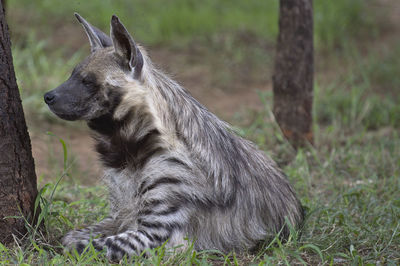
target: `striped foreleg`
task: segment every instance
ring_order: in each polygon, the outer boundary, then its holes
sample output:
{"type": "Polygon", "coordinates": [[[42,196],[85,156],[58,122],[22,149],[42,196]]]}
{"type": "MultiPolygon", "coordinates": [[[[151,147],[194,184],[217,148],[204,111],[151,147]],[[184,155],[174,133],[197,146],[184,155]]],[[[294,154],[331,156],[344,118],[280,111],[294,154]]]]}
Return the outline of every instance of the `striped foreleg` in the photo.
{"type": "Polygon", "coordinates": [[[125,255],[129,256],[141,254],[145,250],[161,246],[164,242],[168,240],[167,247],[173,247],[178,245],[185,244],[184,238],[186,235],[186,229],[189,218],[189,214],[192,210],[188,206],[187,201],[183,200],[186,195],[181,195],[174,191],[157,191],[156,187],[160,187],[164,186],[168,183],[164,178],[164,182],[157,182],[157,186],[152,186],[152,193],[147,189],[144,196],[151,196],[145,198],[137,215],[135,230],[129,230],[109,237],[92,240],[95,248],[100,249],[103,247],[107,250],[107,257],[114,261],[119,261],[125,255]]]}
{"type": "Polygon", "coordinates": [[[74,230],[69,232],[63,237],[62,242],[63,246],[70,250],[77,249],[78,253],[82,253],[86,247],[87,247],[91,240],[98,238],[103,238],[115,234],[116,230],[119,225],[117,220],[110,217],[108,217],[98,223],[87,227],[86,228],[74,230]]]}
{"type": "Polygon", "coordinates": [[[168,246],[175,246],[184,243],[184,233],[183,229],[187,220],[186,210],[173,206],[168,206],[164,204],[161,211],[160,206],[142,210],[139,214],[137,222],[138,228],[137,230],[129,230],[115,235],[93,240],[93,246],[97,249],[101,251],[104,247],[107,251],[107,257],[113,261],[118,261],[125,255],[129,256],[134,255],[140,255],[145,249],[149,249],[161,246],[164,242],[168,240],[168,246]]]}

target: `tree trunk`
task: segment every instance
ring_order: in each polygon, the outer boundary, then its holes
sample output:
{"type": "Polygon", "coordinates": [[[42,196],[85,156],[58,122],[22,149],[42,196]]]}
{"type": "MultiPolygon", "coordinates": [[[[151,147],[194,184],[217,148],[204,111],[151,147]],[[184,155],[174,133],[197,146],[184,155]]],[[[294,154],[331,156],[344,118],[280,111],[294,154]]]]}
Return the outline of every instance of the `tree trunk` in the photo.
{"type": "Polygon", "coordinates": [[[13,66],[8,28],[5,18],[2,4],[0,3],[0,111],[0,243],[8,243],[13,241],[13,234],[19,238],[26,233],[24,220],[19,218],[4,218],[10,216],[26,216],[28,220],[32,219],[35,199],[37,195],[36,177],[35,173],[30,140],[26,125],[19,92],[17,85],[13,66]]]}
{"type": "Polygon", "coordinates": [[[285,136],[295,148],[303,146],[307,143],[313,143],[312,122],[313,80],[314,65],[313,62],[313,15],[312,0],[280,0],[279,31],[275,64],[275,70],[273,78],[273,83],[274,101],[273,110],[276,120],[285,136]]]}

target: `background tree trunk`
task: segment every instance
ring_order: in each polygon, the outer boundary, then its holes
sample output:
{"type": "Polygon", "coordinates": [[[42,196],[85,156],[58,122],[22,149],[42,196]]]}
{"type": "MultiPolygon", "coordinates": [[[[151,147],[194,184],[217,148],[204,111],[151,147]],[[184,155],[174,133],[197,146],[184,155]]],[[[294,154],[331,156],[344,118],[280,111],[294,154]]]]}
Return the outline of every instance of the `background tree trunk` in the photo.
{"type": "Polygon", "coordinates": [[[7,243],[13,240],[12,233],[18,237],[22,235],[26,232],[25,224],[23,219],[11,218],[3,218],[9,216],[23,216],[31,218],[33,213],[35,199],[37,194],[36,177],[34,169],[34,162],[32,157],[30,140],[26,125],[19,92],[17,85],[13,66],[8,28],[5,18],[2,4],[0,3],[0,91],[0,239],[1,243],[7,243]]]}
{"type": "Polygon", "coordinates": [[[313,77],[314,68],[313,59],[313,15],[312,0],[280,0],[279,33],[277,45],[277,50],[273,80],[274,101],[273,110],[276,120],[285,136],[295,148],[305,145],[307,143],[313,143],[312,124],[313,77]]]}

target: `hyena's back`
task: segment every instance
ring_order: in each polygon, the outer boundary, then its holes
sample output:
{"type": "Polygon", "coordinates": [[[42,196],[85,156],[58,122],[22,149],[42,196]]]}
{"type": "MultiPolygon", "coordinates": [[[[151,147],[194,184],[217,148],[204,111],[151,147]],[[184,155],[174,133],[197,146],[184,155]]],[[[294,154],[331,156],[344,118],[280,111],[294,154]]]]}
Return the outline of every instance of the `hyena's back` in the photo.
{"type": "Polygon", "coordinates": [[[267,158],[251,144],[241,138],[233,137],[237,143],[238,154],[236,158],[226,154],[226,158],[230,158],[232,163],[236,164],[236,172],[228,169],[220,169],[220,176],[214,176],[212,193],[215,203],[211,206],[205,206],[205,210],[195,213],[189,224],[188,232],[192,239],[196,239],[195,246],[200,249],[217,249],[225,252],[251,250],[270,240],[279,232],[284,239],[289,233],[288,221],[297,229],[303,220],[303,210],[291,187],[286,178],[273,162],[267,158]]]}

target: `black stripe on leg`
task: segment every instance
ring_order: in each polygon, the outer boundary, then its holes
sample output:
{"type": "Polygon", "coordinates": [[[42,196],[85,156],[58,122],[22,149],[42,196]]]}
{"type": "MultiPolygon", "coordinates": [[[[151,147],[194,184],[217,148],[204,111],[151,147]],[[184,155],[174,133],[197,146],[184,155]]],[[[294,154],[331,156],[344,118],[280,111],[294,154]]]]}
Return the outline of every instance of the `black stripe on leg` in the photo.
{"type": "MultiPolygon", "coordinates": [[[[170,238],[171,232],[168,232],[166,236],[160,236],[159,234],[155,233],[151,233],[151,236],[150,234],[146,232],[145,234],[146,236],[149,235],[149,237],[147,238],[151,239],[151,242],[149,243],[149,247],[155,242],[159,244],[160,244],[164,242],[170,238]]],[[[146,231],[142,231],[140,232],[144,232],[146,231]]]]}
{"type": "Polygon", "coordinates": [[[138,221],[138,223],[142,226],[149,228],[154,229],[164,228],[164,225],[162,223],[156,222],[151,222],[143,221],[143,220],[139,218],[138,221]]]}
{"type": "Polygon", "coordinates": [[[162,237],[164,236],[159,236],[159,235],[154,233],[153,235],[152,233],[153,238],[159,243],[161,244],[162,243],[166,241],[169,237],[170,236],[166,236],[162,237]]]}
{"type": "Polygon", "coordinates": [[[166,209],[161,211],[155,211],[151,208],[148,208],[142,209],[138,212],[138,216],[146,216],[151,215],[164,216],[176,213],[177,212],[180,210],[180,207],[176,206],[171,206],[166,209]]]}
{"type": "Polygon", "coordinates": [[[138,224],[144,227],[151,229],[161,229],[159,228],[165,229],[169,231],[173,231],[173,230],[182,228],[182,225],[176,222],[170,223],[152,222],[142,220],[144,219],[139,218],[138,220],[138,224]]]}
{"type": "Polygon", "coordinates": [[[130,232],[127,232],[127,234],[131,240],[132,239],[136,240],[136,242],[137,242],[143,247],[145,247],[145,245],[143,241],[134,233],[130,232]]]}
{"type": "Polygon", "coordinates": [[[143,241],[136,235],[133,235],[133,238],[143,247],[145,247],[145,245],[143,241]]]}
{"type": "Polygon", "coordinates": [[[111,239],[107,239],[105,243],[105,244],[107,247],[108,248],[112,251],[117,252],[121,252],[119,253],[125,254],[125,251],[120,247],[114,243],[113,242],[111,239]]]}
{"type": "Polygon", "coordinates": [[[116,237],[113,239],[123,244],[124,245],[126,245],[134,251],[136,252],[139,249],[130,241],[128,240],[130,239],[126,239],[116,236],[118,237],[116,237]]]}
{"type": "MultiPolygon", "coordinates": [[[[160,185],[165,184],[178,184],[182,183],[180,180],[172,177],[163,177],[156,180],[156,181],[144,188],[139,189],[139,194],[144,194],[149,191],[155,188],[160,185]]],[[[142,185],[141,186],[142,188],[142,185]]]]}
{"type": "Polygon", "coordinates": [[[154,238],[149,234],[145,231],[143,230],[138,230],[138,232],[139,232],[145,236],[151,241],[154,241],[154,238]]]}

